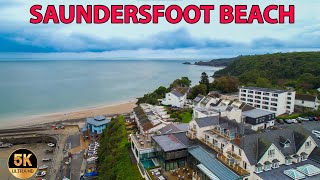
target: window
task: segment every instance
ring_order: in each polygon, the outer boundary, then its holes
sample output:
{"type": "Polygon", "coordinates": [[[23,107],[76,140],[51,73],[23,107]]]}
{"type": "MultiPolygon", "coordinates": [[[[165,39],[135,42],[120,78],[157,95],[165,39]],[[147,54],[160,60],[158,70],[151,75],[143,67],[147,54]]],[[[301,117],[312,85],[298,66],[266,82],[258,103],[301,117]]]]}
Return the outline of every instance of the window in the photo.
{"type": "Polygon", "coordinates": [[[247,92],[252,94],[254,92],[255,91],[251,91],[247,92]]]}
{"type": "Polygon", "coordinates": [[[273,97],[278,97],[278,94],[272,94],[273,97]]]}
{"type": "Polygon", "coordinates": [[[234,152],[234,145],[232,145],[232,152],[234,152]]]}
{"type": "Polygon", "coordinates": [[[305,145],[306,150],[307,149],[311,147],[311,141],[307,141],[305,145]]]}
{"type": "Polygon", "coordinates": [[[275,98],[271,98],[271,101],[277,101],[277,99],[275,98]]]}
{"type": "Polygon", "coordinates": [[[290,142],[288,142],[284,144],[284,148],[290,147],[290,142]]]}
{"type": "Polygon", "coordinates": [[[262,166],[257,166],[255,172],[258,173],[262,172],[263,170],[262,171],[262,166]]]}
{"type": "Polygon", "coordinates": [[[286,106],[287,109],[290,109],[290,106],[286,106]]]}
{"type": "Polygon", "coordinates": [[[289,97],[286,99],[291,100],[291,97],[289,97]]]}
{"type": "Polygon", "coordinates": [[[241,149],[239,149],[239,153],[238,151],[239,156],[241,156],[241,149]]]}
{"type": "Polygon", "coordinates": [[[243,168],[246,169],[247,169],[247,164],[244,160],[243,162],[243,168]]]}
{"type": "Polygon", "coordinates": [[[274,164],[273,162],[272,168],[274,168],[274,169],[279,167],[279,162],[275,162],[274,164]]]}
{"type": "Polygon", "coordinates": [[[241,90],[241,92],[246,92],[246,90],[241,90]]]}
{"type": "Polygon", "coordinates": [[[275,111],[277,111],[277,108],[271,107],[270,110],[275,111]]]}
{"type": "Polygon", "coordinates": [[[264,165],[264,170],[267,171],[271,169],[271,164],[266,164],[268,165],[264,165]]]}
{"type": "Polygon", "coordinates": [[[271,94],[269,93],[263,93],[263,95],[265,95],[269,96],[271,94]]]}
{"type": "Polygon", "coordinates": [[[274,157],[275,155],[275,149],[272,149],[268,151],[268,157],[274,157]]]}
{"type": "Polygon", "coordinates": [[[302,104],[304,104],[304,101],[302,101],[302,104]]]}
{"type": "Polygon", "coordinates": [[[261,97],[259,96],[255,96],[256,99],[261,99],[261,97]]]}
{"type": "Polygon", "coordinates": [[[291,104],[290,100],[289,102],[288,100],[287,104],[291,104]]]}
{"type": "Polygon", "coordinates": [[[246,101],[246,98],[241,98],[242,101],[246,101]]]}
{"type": "Polygon", "coordinates": [[[291,165],[292,164],[292,160],[290,159],[286,159],[285,162],[286,165],[291,165]]]}
{"type": "Polygon", "coordinates": [[[301,156],[301,160],[303,161],[307,160],[307,154],[305,154],[301,156]]]}

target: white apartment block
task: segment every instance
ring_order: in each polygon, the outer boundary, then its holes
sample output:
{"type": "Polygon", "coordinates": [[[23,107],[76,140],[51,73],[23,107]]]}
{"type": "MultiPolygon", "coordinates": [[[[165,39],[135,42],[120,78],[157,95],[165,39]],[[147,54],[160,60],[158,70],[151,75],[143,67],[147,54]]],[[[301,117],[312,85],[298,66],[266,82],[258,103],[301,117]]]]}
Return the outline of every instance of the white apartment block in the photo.
{"type": "Polygon", "coordinates": [[[272,112],[276,114],[276,116],[287,113],[290,114],[294,112],[295,95],[296,91],[284,90],[277,90],[265,88],[251,87],[240,87],[239,90],[239,100],[248,104],[254,107],[272,112]]]}

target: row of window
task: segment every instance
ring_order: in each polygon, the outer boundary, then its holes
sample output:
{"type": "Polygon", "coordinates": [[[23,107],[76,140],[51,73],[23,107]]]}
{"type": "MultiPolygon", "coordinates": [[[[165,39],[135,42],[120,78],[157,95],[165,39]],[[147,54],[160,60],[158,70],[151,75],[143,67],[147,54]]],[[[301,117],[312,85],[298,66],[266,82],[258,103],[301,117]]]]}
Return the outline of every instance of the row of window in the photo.
{"type": "MultiPolygon", "coordinates": [[[[268,96],[271,94],[267,92],[263,92],[263,93],[258,91],[248,90],[248,91],[243,89],[240,91],[244,93],[255,94],[268,96]]],[[[273,98],[274,97],[278,97],[278,94],[272,93],[273,98]]]]}

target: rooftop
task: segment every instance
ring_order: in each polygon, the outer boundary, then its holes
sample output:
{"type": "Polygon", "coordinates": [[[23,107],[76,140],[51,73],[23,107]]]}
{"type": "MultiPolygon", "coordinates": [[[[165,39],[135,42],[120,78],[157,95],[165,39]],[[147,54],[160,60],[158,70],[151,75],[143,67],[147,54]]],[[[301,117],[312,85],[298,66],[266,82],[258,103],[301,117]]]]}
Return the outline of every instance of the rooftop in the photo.
{"type": "Polygon", "coordinates": [[[174,88],[171,92],[173,94],[178,97],[182,97],[182,96],[186,95],[189,90],[189,88],[187,87],[176,87],[178,88],[174,88]]]}
{"type": "Polygon", "coordinates": [[[249,117],[256,118],[269,115],[274,114],[274,113],[260,109],[254,109],[250,110],[242,112],[242,115],[249,117]]]}
{"type": "Polygon", "coordinates": [[[140,134],[132,134],[131,137],[132,139],[135,143],[138,149],[143,149],[152,148],[151,142],[151,138],[149,136],[145,136],[140,134]]]}
{"type": "Polygon", "coordinates": [[[186,132],[188,129],[188,123],[171,123],[167,125],[160,129],[159,130],[160,133],[163,134],[173,133],[180,132],[186,132]]]}
{"type": "Polygon", "coordinates": [[[211,116],[209,117],[199,118],[195,119],[196,122],[200,128],[204,127],[213,126],[219,124],[219,116],[211,116]]]}
{"type": "Polygon", "coordinates": [[[240,177],[224,165],[217,159],[211,154],[202,148],[203,147],[197,146],[199,147],[189,148],[188,150],[191,155],[197,159],[200,163],[199,165],[205,170],[206,170],[208,174],[212,174],[220,179],[224,179],[233,180],[239,179],[240,177]],[[208,169],[210,172],[207,171],[208,169]]]}
{"type": "Polygon", "coordinates": [[[184,149],[188,148],[182,143],[174,136],[171,134],[167,134],[169,135],[165,135],[153,136],[152,138],[161,148],[163,150],[166,152],[171,151],[183,149],[184,149]]]}
{"type": "MultiPolygon", "coordinates": [[[[313,165],[317,167],[320,167],[320,164],[310,160],[306,160],[299,163],[294,163],[291,165],[282,165],[278,167],[280,168],[273,169],[269,171],[265,171],[257,174],[258,176],[265,180],[293,180],[282,172],[286,170],[292,169],[296,169],[301,166],[309,164],[313,165]]],[[[310,176],[312,177],[306,176],[305,180],[318,180],[320,179],[320,175],[316,175],[314,176],[310,176]]]]}
{"type": "Polygon", "coordinates": [[[307,101],[315,101],[316,100],[316,96],[310,95],[308,95],[296,94],[295,99],[307,101]]]}
{"type": "Polygon", "coordinates": [[[96,126],[99,126],[108,124],[111,120],[111,118],[107,118],[104,116],[94,116],[96,117],[91,117],[87,118],[86,122],[89,124],[96,126]]]}
{"type": "Polygon", "coordinates": [[[246,89],[250,90],[259,91],[273,93],[282,93],[289,92],[289,89],[288,91],[284,90],[280,90],[267,88],[253,87],[240,87],[240,89],[246,89]]]}

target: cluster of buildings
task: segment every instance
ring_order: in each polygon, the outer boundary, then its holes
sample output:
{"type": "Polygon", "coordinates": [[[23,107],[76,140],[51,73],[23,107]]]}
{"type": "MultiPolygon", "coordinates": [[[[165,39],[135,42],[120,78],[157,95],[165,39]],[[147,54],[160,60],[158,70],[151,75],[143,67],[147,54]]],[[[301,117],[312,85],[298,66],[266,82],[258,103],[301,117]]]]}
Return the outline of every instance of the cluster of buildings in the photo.
{"type": "MultiPolygon", "coordinates": [[[[192,171],[191,179],[202,180],[212,179],[231,180],[242,179],[247,180],[304,179],[320,179],[320,141],[311,132],[311,127],[307,128],[300,124],[280,127],[275,126],[275,117],[285,113],[291,114],[294,110],[294,106],[301,98],[296,95],[294,91],[287,91],[248,87],[241,87],[237,98],[222,96],[216,93],[211,93],[205,96],[201,94],[187,104],[193,106],[193,120],[188,124],[170,122],[169,118],[161,117],[154,106],[140,105],[133,111],[133,116],[140,130],[135,134],[131,134],[131,149],[136,159],[141,174],[147,179],[156,179],[149,171],[153,167],[162,168],[161,176],[170,179],[174,179],[172,171],[186,167],[192,171]]],[[[177,104],[169,104],[178,107],[185,107],[187,102],[182,96],[174,90],[166,95],[166,102],[174,100],[177,104]],[[182,104],[181,100],[186,102],[182,104]]]]}

